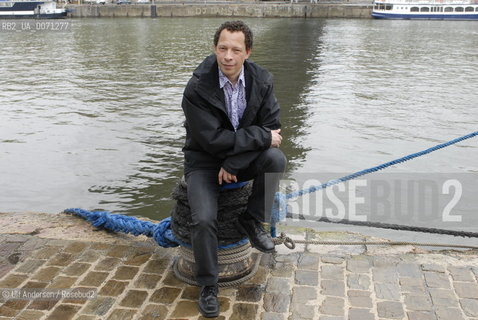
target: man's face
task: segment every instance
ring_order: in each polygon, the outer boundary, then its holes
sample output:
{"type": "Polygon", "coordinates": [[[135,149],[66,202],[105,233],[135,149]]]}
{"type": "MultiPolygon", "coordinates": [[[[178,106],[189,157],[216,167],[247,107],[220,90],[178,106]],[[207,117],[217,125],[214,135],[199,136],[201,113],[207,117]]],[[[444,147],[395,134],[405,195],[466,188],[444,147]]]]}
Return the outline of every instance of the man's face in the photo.
{"type": "Polygon", "coordinates": [[[217,44],[214,49],[219,67],[224,74],[232,83],[236,82],[240,74],[242,66],[245,60],[250,56],[251,50],[246,50],[245,41],[245,36],[243,32],[231,32],[224,28],[221,33],[217,44]]]}

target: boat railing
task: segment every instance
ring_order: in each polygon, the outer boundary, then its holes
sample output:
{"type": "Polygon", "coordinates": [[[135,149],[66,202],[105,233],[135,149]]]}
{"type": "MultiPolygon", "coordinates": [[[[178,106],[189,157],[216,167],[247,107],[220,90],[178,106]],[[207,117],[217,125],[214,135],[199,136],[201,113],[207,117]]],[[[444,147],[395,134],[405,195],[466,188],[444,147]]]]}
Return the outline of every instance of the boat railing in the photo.
{"type": "Polygon", "coordinates": [[[26,2],[33,2],[37,1],[42,2],[56,2],[56,0],[0,0],[0,3],[9,3],[26,2]]]}

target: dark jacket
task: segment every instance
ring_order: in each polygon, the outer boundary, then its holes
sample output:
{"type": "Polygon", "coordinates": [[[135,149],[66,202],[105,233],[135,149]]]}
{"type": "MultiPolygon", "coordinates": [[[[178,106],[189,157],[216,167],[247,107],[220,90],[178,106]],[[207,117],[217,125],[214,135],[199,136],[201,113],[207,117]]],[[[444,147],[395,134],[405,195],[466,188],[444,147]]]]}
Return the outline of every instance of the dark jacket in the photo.
{"type": "Polygon", "coordinates": [[[183,150],[185,157],[185,172],[199,168],[213,168],[219,170],[221,166],[230,173],[236,175],[239,170],[247,168],[252,161],[259,155],[261,151],[269,148],[271,144],[271,130],[280,128],[279,113],[279,107],[273,91],[273,83],[271,74],[256,64],[246,60],[244,64],[247,106],[236,132],[228,117],[223,90],[219,86],[218,66],[215,55],[210,55],[195,70],[184,91],[182,106],[185,115],[186,141],[183,150]]]}

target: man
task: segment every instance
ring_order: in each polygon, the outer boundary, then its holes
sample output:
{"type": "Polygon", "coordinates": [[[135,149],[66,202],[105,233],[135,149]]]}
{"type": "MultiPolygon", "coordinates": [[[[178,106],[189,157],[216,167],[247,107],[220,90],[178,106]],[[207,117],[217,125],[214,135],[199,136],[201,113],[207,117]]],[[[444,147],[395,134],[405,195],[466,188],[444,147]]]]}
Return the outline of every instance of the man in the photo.
{"type": "Polygon", "coordinates": [[[282,140],[280,133],[279,106],[273,92],[272,78],[269,72],[254,63],[247,60],[251,53],[253,39],[251,30],[241,20],[223,23],[216,32],[214,39],[214,54],[206,58],[195,70],[184,91],[182,106],[186,118],[185,125],[187,133],[185,145],[183,149],[185,157],[185,176],[188,187],[188,199],[191,210],[193,225],[191,232],[191,241],[197,267],[196,280],[201,287],[199,302],[199,308],[204,317],[216,317],[219,313],[218,294],[217,239],[217,202],[221,184],[226,183],[254,180],[251,194],[246,211],[237,220],[248,236],[253,247],[264,252],[274,252],[274,245],[270,236],[264,229],[261,222],[269,222],[274,194],[279,182],[280,174],[285,171],[286,160],[284,154],[278,149],[282,140]],[[277,173],[266,177],[266,173],[277,173]]]}

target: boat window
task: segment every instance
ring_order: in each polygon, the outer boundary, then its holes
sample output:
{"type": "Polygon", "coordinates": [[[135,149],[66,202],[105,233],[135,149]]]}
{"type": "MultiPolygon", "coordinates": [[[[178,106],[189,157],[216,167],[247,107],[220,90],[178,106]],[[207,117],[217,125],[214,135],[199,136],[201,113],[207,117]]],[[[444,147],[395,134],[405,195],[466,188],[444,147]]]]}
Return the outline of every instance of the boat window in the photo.
{"type": "Polygon", "coordinates": [[[465,12],[473,12],[474,10],[474,8],[472,7],[466,7],[465,10],[465,12]]]}
{"type": "Polygon", "coordinates": [[[412,7],[410,11],[413,12],[418,12],[419,10],[419,8],[417,7],[412,7]]]}
{"type": "Polygon", "coordinates": [[[430,10],[430,8],[428,7],[422,7],[420,10],[420,12],[429,12],[430,10]]]}
{"type": "Polygon", "coordinates": [[[451,7],[446,7],[444,11],[447,12],[453,12],[453,8],[451,7]]]}
{"type": "Polygon", "coordinates": [[[464,8],[462,7],[456,7],[455,10],[455,12],[463,12],[464,10],[464,8]]]}
{"type": "Polygon", "coordinates": [[[393,5],[389,4],[387,4],[385,9],[388,10],[392,10],[393,5]]]}

